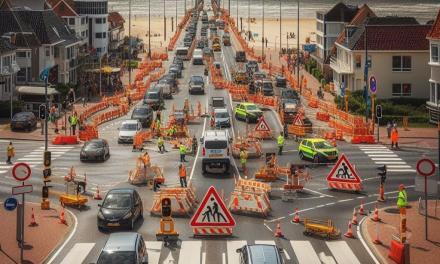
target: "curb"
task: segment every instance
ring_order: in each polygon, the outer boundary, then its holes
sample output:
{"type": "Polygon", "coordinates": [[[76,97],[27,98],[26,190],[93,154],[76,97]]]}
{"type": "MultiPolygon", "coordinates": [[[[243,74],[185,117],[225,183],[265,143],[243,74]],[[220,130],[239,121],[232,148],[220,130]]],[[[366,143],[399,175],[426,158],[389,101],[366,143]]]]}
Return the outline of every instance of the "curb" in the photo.
{"type": "Polygon", "coordinates": [[[374,259],[376,263],[385,263],[385,264],[389,263],[386,258],[380,254],[374,245],[372,241],[370,236],[367,233],[367,231],[364,222],[369,220],[369,218],[371,214],[369,214],[363,218],[362,219],[358,227],[358,234],[362,239],[362,240],[364,247],[368,247],[376,259],[374,259]]]}
{"type": "MultiPolygon", "coordinates": [[[[72,222],[72,224],[68,225],[69,229],[69,230],[60,242],[48,253],[43,262],[49,264],[53,262],[53,261],[59,254],[64,247],[71,239],[75,233],[78,222],[77,218],[70,210],[65,208],[65,210],[67,213],[68,222],[72,222]]],[[[55,208],[54,209],[56,210],[60,209],[59,205],[55,208]]]]}

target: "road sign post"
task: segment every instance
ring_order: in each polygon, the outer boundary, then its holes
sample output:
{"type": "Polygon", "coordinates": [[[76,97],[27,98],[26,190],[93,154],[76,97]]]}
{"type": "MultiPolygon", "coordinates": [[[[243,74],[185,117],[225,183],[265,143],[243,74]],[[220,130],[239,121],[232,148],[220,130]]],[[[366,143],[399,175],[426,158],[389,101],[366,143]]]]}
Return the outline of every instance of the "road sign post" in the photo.
{"type": "Polygon", "coordinates": [[[377,126],[377,142],[379,142],[379,134],[380,120],[382,117],[382,106],[380,105],[376,105],[376,110],[377,126]]]}
{"type": "Polygon", "coordinates": [[[425,239],[428,240],[428,200],[427,202],[428,196],[428,189],[427,178],[431,176],[435,173],[435,169],[436,169],[434,162],[430,159],[426,158],[422,158],[417,162],[416,167],[418,174],[424,177],[424,189],[425,195],[424,193],[425,199],[425,239]]]}

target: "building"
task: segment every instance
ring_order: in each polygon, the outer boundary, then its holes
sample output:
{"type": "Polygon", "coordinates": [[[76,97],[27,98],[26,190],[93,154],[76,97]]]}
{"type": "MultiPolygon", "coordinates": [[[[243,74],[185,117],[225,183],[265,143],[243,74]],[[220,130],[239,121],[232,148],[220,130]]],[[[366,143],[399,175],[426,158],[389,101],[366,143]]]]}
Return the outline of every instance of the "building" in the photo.
{"type": "Polygon", "coordinates": [[[345,30],[345,36],[335,43],[336,49],[335,55],[331,59],[330,66],[333,71],[333,81],[337,89],[337,94],[342,96],[341,89],[352,91],[363,89],[365,84],[364,79],[364,68],[366,57],[365,52],[367,47],[369,64],[368,75],[377,78],[377,98],[405,97],[418,98],[428,98],[429,94],[425,87],[429,72],[427,62],[429,58],[429,43],[426,36],[432,25],[421,25],[413,18],[389,17],[369,17],[363,25],[348,25],[345,30]]]}
{"type": "Polygon", "coordinates": [[[439,111],[440,105],[440,10],[437,17],[437,18],[433,24],[432,27],[427,36],[427,38],[429,41],[430,52],[429,65],[430,69],[429,90],[429,101],[427,101],[427,108],[429,112],[430,122],[434,123],[438,123],[440,120],[440,115],[439,111]]]}
{"type": "Polygon", "coordinates": [[[317,12],[316,23],[317,26],[316,31],[316,36],[317,48],[315,53],[311,55],[317,62],[318,67],[323,71],[325,76],[329,74],[325,73],[331,70],[325,66],[326,62],[334,43],[347,24],[354,18],[359,10],[358,6],[347,5],[341,2],[326,12],[317,12]]]}
{"type": "Polygon", "coordinates": [[[14,96],[14,92],[16,83],[16,73],[20,70],[16,62],[16,48],[14,44],[15,42],[15,38],[14,34],[9,36],[4,36],[0,38],[0,101],[10,100],[10,98],[14,96]]]}
{"type": "Polygon", "coordinates": [[[88,41],[89,47],[97,51],[98,57],[108,53],[109,41],[108,30],[109,32],[108,17],[108,4],[107,0],[74,0],[75,7],[76,13],[82,16],[86,16],[88,19],[88,41]]]}
{"type": "Polygon", "coordinates": [[[124,42],[125,33],[124,32],[124,25],[125,21],[123,17],[117,12],[110,12],[108,17],[109,29],[108,35],[109,37],[109,51],[116,51],[121,47],[123,46],[124,42]]]}

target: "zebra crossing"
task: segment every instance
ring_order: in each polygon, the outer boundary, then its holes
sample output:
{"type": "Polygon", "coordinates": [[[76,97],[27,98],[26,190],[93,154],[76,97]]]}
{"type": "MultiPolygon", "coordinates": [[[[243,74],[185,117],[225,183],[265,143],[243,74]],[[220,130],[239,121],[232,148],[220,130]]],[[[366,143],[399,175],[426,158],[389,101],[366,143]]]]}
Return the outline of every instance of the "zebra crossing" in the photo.
{"type": "Polygon", "coordinates": [[[361,151],[367,155],[375,164],[380,165],[387,165],[387,172],[416,172],[416,170],[410,165],[396,154],[394,151],[383,145],[358,145],[361,151]]]}
{"type": "MultiPolygon", "coordinates": [[[[193,240],[191,241],[182,241],[179,247],[170,249],[164,246],[163,242],[159,241],[145,241],[148,255],[148,264],[170,263],[181,264],[203,264],[208,263],[231,264],[240,264],[239,254],[235,251],[248,243],[246,240],[210,241],[193,240]],[[206,244],[214,244],[211,252],[206,244]]],[[[286,263],[301,263],[316,264],[327,263],[350,264],[360,264],[359,260],[353,252],[346,241],[327,241],[323,243],[324,247],[317,251],[309,240],[285,240],[282,245],[273,240],[256,240],[250,244],[267,244],[276,245],[284,250],[282,256],[286,263]]],[[[76,243],[65,256],[60,263],[65,264],[78,264],[89,261],[96,261],[99,256],[88,256],[92,250],[95,252],[100,252],[95,243],[76,243]]]]}

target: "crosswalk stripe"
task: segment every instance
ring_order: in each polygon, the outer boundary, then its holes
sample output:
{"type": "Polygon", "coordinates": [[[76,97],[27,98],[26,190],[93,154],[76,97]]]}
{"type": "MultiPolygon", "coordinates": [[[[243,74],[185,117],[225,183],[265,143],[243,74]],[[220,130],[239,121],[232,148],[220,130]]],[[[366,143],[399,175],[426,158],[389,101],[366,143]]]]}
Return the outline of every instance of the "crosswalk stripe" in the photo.
{"type": "Polygon", "coordinates": [[[227,243],[227,250],[228,254],[227,261],[228,264],[239,264],[239,253],[236,252],[237,249],[242,247],[246,245],[248,243],[244,240],[228,240],[227,243]]]}
{"type": "Polygon", "coordinates": [[[391,157],[389,158],[394,157],[398,157],[398,155],[394,154],[368,154],[369,157],[391,157]]]}
{"type": "MultiPolygon", "coordinates": [[[[71,146],[48,146],[48,149],[72,149],[75,147],[71,146]]],[[[40,149],[44,149],[46,147],[42,146],[41,145],[40,149]]]]}
{"type": "Polygon", "coordinates": [[[298,263],[322,264],[318,256],[309,241],[290,241],[290,243],[298,260],[298,263]]]}
{"type": "Polygon", "coordinates": [[[416,170],[412,169],[389,169],[386,171],[391,172],[416,172],[416,170]]]}
{"type": "Polygon", "coordinates": [[[402,159],[400,158],[392,158],[387,157],[383,158],[370,158],[374,161],[378,161],[383,160],[394,161],[392,160],[397,161],[402,161],[402,159]]]}
{"type": "Polygon", "coordinates": [[[387,149],[389,149],[383,146],[379,146],[377,147],[360,147],[361,150],[370,150],[387,149]]]}
{"type": "Polygon", "coordinates": [[[411,168],[411,166],[409,165],[388,165],[387,168],[390,169],[395,168],[393,169],[404,168],[411,168]]]}
{"type": "Polygon", "coordinates": [[[272,245],[276,245],[276,242],[273,240],[255,240],[255,244],[265,244],[272,245]]]}
{"type": "Polygon", "coordinates": [[[365,154],[395,154],[394,152],[387,150],[383,150],[385,151],[364,151],[365,154]]]}
{"type": "Polygon", "coordinates": [[[403,164],[401,165],[407,164],[406,162],[402,161],[375,161],[375,164],[388,164],[386,165],[391,164],[403,164]]]}
{"type": "Polygon", "coordinates": [[[28,164],[31,165],[38,165],[44,163],[41,161],[29,161],[25,159],[23,161],[28,164]]]}
{"type": "Polygon", "coordinates": [[[189,264],[198,264],[202,263],[200,258],[201,254],[202,241],[183,241],[181,245],[178,264],[184,264],[188,263],[189,264]]]}
{"type": "Polygon", "coordinates": [[[334,241],[330,242],[326,242],[326,243],[332,254],[335,258],[338,264],[360,264],[359,260],[357,258],[352,251],[348,245],[345,241],[334,241]]]}
{"type": "Polygon", "coordinates": [[[163,243],[162,241],[145,241],[146,246],[148,255],[148,263],[151,264],[159,264],[160,256],[163,243]]]}
{"type": "Polygon", "coordinates": [[[0,166],[0,169],[8,169],[12,167],[12,165],[9,165],[5,166],[0,166]]]}
{"type": "Polygon", "coordinates": [[[42,160],[42,157],[28,157],[24,156],[23,158],[16,159],[19,161],[27,160],[29,161],[42,160]]]}
{"type": "Polygon", "coordinates": [[[89,253],[93,248],[95,244],[96,243],[76,243],[62,261],[61,264],[63,264],[82,263],[89,253]]]}
{"type": "Polygon", "coordinates": [[[0,170],[0,174],[6,173],[8,171],[6,170],[0,170]]]}

